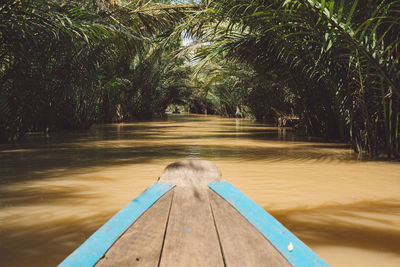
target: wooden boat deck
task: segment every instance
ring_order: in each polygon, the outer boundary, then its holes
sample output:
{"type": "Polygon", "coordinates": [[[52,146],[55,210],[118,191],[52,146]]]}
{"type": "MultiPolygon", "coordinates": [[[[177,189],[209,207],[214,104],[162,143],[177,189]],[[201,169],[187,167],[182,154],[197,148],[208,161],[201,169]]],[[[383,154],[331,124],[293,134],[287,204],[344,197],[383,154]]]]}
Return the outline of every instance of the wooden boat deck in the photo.
{"type": "MultiPolygon", "coordinates": [[[[237,194],[243,194],[224,180],[215,165],[206,161],[194,161],[186,160],[168,166],[157,183],[172,186],[151,204],[143,202],[136,206],[150,206],[143,212],[130,209],[129,213],[139,214],[132,224],[128,225],[121,234],[117,234],[115,240],[108,240],[110,246],[106,245],[104,252],[98,251],[93,252],[100,258],[81,265],[110,266],[279,266],[327,266],[327,264],[276,221],[268,225],[258,223],[261,214],[263,220],[270,219],[262,209],[253,202],[255,206],[244,206],[240,203],[246,203],[247,198],[235,204],[237,194]],[[305,260],[302,254],[311,252],[311,258],[305,260]],[[230,195],[236,195],[234,200],[230,195]],[[316,264],[309,265],[310,261],[316,264]]],[[[69,257],[79,259],[83,253],[92,253],[93,247],[97,244],[101,248],[102,238],[87,240],[88,246],[76,254],[69,257]]],[[[105,224],[98,232],[97,237],[114,231],[115,226],[105,224]]],[[[68,258],[59,266],[77,266],[74,260],[68,262],[68,258]]],[[[124,221],[119,216],[109,221],[124,221]]]]}

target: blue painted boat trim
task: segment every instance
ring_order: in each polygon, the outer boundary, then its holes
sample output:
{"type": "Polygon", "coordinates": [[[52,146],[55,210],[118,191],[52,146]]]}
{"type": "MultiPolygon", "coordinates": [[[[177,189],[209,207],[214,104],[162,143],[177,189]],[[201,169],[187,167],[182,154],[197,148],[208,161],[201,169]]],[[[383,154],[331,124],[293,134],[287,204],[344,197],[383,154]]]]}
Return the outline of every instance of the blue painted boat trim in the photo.
{"type": "Polygon", "coordinates": [[[140,195],[135,199],[131,201],[128,205],[117,213],[90,237],[78,248],[61,263],[59,265],[60,267],[79,266],[94,266],[114,243],[136,220],[162,196],[174,187],[174,185],[158,183],[156,182],[148,188],[140,195]]]}
{"type": "Polygon", "coordinates": [[[288,230],[272,216],[238,189],[228,182],[209,183],[209,187],[232,205],[271,242],[282,255],[294,266],[299,267],[322,266],[330,266],[322,259],[312,250],[301,241],[292,233],[288,230]],[[289,251],[288,247],[291,242],[293,246],[293,250],[289,251]]]}

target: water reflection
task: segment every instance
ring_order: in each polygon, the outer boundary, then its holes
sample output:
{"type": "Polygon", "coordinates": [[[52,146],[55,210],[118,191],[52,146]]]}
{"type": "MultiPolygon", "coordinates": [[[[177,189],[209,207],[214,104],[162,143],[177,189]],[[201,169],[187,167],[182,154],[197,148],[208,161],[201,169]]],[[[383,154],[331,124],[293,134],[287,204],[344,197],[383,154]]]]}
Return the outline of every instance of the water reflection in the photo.
{"type": "Polygon", "coordinates": [[[129,164],[135,164],[149,162],[155,159],[180,159],[188,156],[215,159],[231,158],[275,160],[347,160],[354,159],[354,155],[342,144],[306,143],[290,141],[286,139],[294,140],[295,136],[290,132],[284,135],[276,128],[255,124],[249,121],[234,122],[215,118],[211,121],[207,118],[194,116],[190,117],[163,122],[122,124],[93,127],[90,132],[73,132],[69,134],[55,135],[45,138],[33,137],[25,143],[16,145],[3,145],[0,149],[0,158],[3,174],[0,179],[0,183],[7,183],[18,182],[22,179],[38,179],[59,174],[63,175],[66,170],[72,170],[77,174],[81,168],[85,172],[88,167],[113,165],[122,163],[129,164]]]}
{"type": "Polygon", "coordinates": [[[151,184],[169,163],[185,158],[201,158],[214,161],[227,179],[270,212],[315,250],[333,266],[372,266],[378,262],[382,266],[400,266],[400,256],[398,252],[400,236],[400,164],[385,162],[359,162],[347,145],[317,141],[310,142],[297,137],[291,132],[244,120],[226,119],[210,116],[178,116],[162,121],[130,123],[92,127],[91,131],[73,132],[47,136],[33,136],[20,144],[0,146],[0,235],[0,266],[38,266],[55,265],[82,242],[117,211],[151,184]]]}

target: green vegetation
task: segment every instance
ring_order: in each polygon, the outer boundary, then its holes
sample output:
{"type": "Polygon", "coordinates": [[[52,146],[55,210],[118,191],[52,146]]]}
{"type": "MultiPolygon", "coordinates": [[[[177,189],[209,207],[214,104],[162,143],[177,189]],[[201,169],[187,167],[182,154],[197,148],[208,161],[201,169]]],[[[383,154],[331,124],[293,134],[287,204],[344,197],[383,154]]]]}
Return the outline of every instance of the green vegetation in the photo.
{"type": "Polygon", "coordinates": [[[182,7],[168,6],[162,3],[136,1],[116,4],[116,1],[86,1],[82,6],[82,1],[30,0],[4,0],[0,5],[0,87],[0,141],[7,141],[19,139],[27,132],[36,131],[52,131],[66,129],[88,128],[94,121],[107,122],[133,118],[138,119],[149,118],[153,112],[159,112],[169,99],[177,98],[184,86],[187,73],[183,64],[183,59],[171,55],[179,48],[180,40],[171,40],[166,45],[159,40],[171,33],[175,23],[181,21],[183,16],[182,7]]]}
{"type": "Polygon", "coordinates": [[[400,158],[399,136],[400,104],[400,63],[399,59],[400,37],[400,1],[344,0],[331,1],[319,0],[284,1],[268,0],[205,0],[190,4],[175,4],[179,1],[88,1],[83,7],[80,1],[42,0],[4,0],[0,6],[0,87],[0,140],[8,141],[20,138],[27,132],[80,128],[88,127],[91,123],[150,118],[154,114],[161,114],[169,104],[185,104],[191,112],[221,114],[225,116],[248,117],[275,123],[282,117],[298,118],[297,130],[309,135],[351,142],[355,151],[377,157],[384,152],[389,157],[400,158]],[[182,33],[195,41],[188,47],[181,47],[182,33]]]}

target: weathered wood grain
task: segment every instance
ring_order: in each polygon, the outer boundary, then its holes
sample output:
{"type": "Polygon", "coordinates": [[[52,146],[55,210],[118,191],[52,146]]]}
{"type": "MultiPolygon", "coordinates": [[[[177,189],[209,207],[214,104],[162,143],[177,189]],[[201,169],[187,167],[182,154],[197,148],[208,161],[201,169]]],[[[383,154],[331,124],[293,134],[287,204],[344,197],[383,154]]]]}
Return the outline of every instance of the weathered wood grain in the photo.
{"type": "Polygon", "coordinates": [[[167,228],[164,246],[161,257],[160,267],[195,266],[224,266],[223,259],[211,211],[207,189],[204,187],[177,186],[174,190],[174,196],[167,228]]]}
{"type": "Polygon", "coordinates": [[[220,172],[213,163],[201,160],[185,160],[168,165],[158,182],[151,186],[105,224],[58,266],[156,266],[168,267],[191,266],[227,266],[231,267],[246,266],[276,266],[280,267],[295,266],[329,266],[309,248],[263,209],[232,185],[221,177],[220,172]]]}
{"type": "Polygon", "coordinates": [[[209,191],[210,201],[224,257],[226,266],[231,267],[256,266],[267,266],[286,267],[291,265],[261,233],[252,225],[235,209],[226,201],[210,189],[209,191]]]}
{"type": "Polygon", "coordinates": [[[99,260],[109,249],[134,222],[158,200],[174,186],[160,183],[154,183],[141,194],[116,214],[100,228],[62,262],[59,265],[59,267],[90,266],[94,266],[99,260]]]}
{"type": "Polygon", "coordinates": [[[229,203],[244,217],[269,241],[273,244],[276,249],[285,257],[290,264],[297,267],[305,267],[314,266],[325,267],[330,266],[313,251],[267,212],[230,183],[225,181],[226,182],[210,183],[209,187],[215,192],[229,203]]]}
{"type": "Polygon", "coordinates": [[[96,267],[113,266],[147,266],[152,267],[158,265],[162,248],[165,231],[173,196],[173,189],[161,198],[136,221],[114,244],[107,252],[103,258],[99,261],[96,267]]]}

